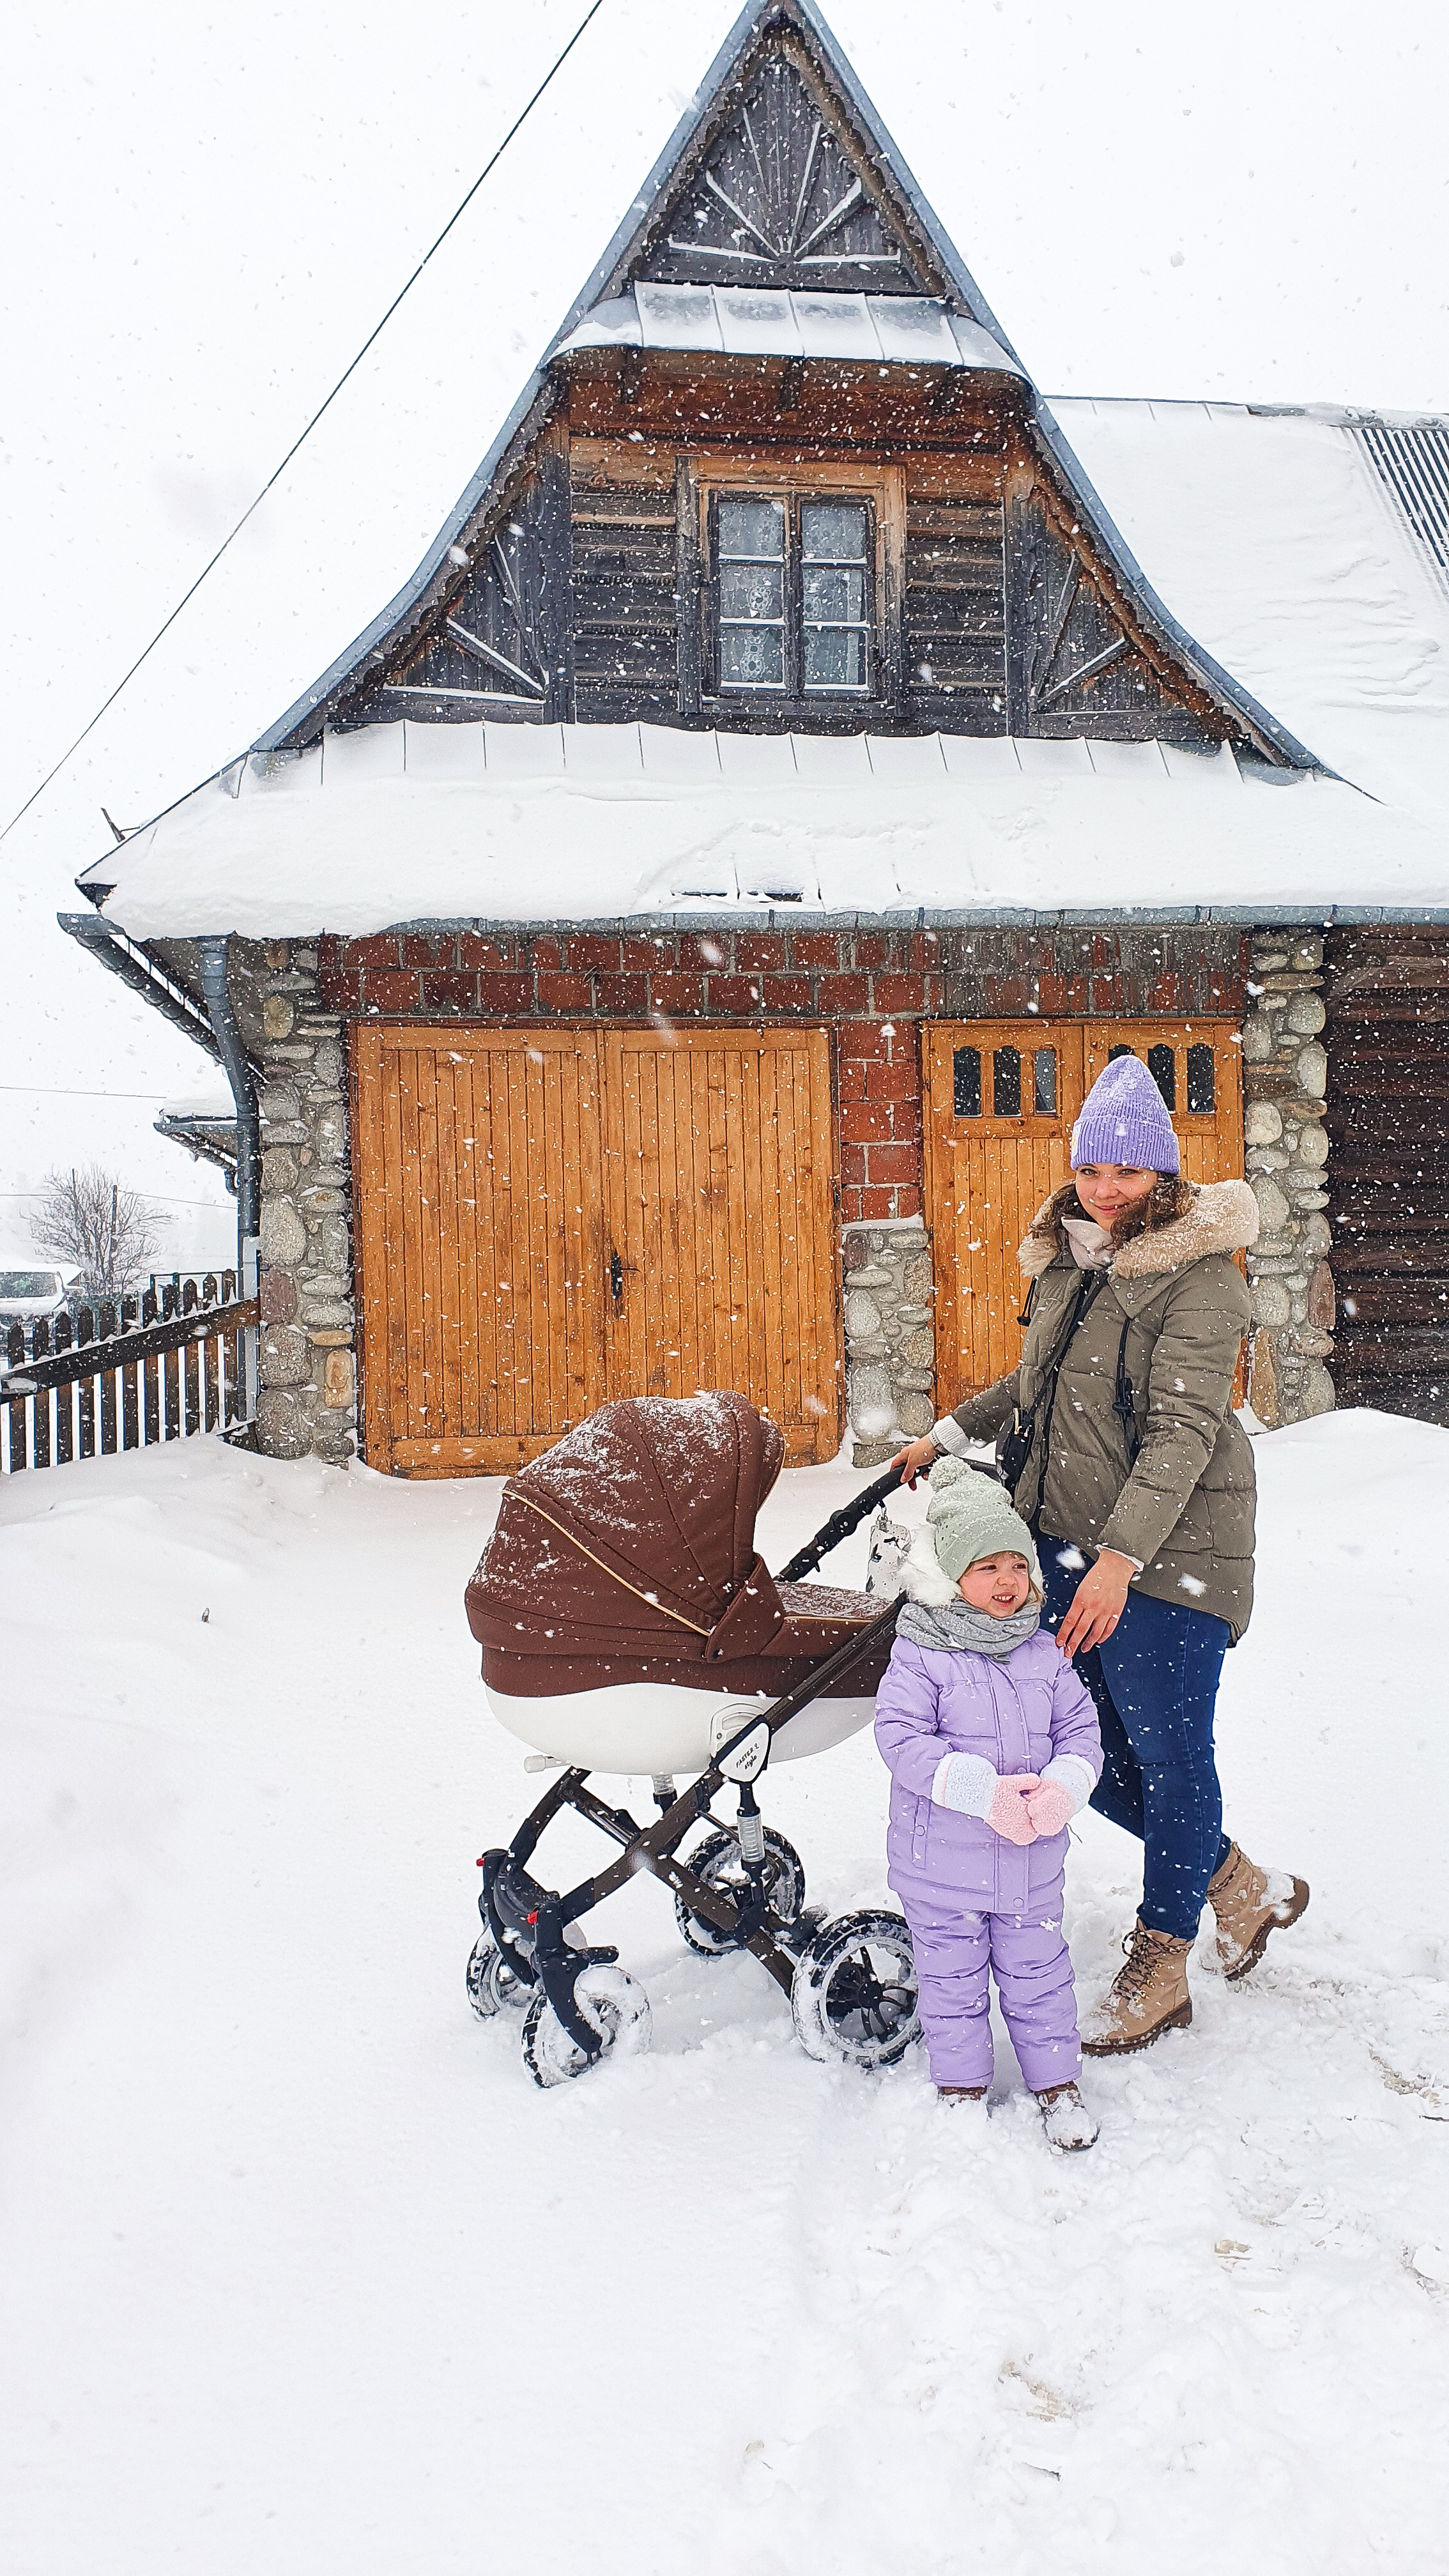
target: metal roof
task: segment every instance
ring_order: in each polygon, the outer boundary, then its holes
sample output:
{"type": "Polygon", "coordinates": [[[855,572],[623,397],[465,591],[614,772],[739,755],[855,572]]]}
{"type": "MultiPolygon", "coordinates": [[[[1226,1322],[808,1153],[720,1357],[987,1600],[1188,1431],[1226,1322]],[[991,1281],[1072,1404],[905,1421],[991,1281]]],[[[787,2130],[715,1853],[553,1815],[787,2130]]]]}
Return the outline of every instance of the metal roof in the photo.
{"type": "Polygon", "coordinates": [[[668,284],[638,279],[625,294],[594,306],[552,352],[554,360],[589,348],[635,346],[661,351],[719,352],[982,370],[1025,378],[1019,363],[980,324],[951,312],[944,299],[913,296],[668,284]]]}

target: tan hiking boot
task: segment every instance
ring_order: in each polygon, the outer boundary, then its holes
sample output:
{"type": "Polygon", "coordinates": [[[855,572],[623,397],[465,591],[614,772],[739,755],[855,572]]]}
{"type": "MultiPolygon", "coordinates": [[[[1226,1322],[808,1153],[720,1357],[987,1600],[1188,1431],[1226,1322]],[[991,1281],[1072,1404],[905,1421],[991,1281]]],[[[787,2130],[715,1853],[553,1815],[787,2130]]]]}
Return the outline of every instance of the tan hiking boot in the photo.
{"type": "Polygon", "coordinates": [[[1095,2056],[1133,2052],[1151,2045],[1167,2030],[1187,2026],[1193,2017],[1187,1978],[1187,1959],[1192,1945],[1190,1940],[1151,1929],[1138,1920],[1124,1947],[1128,1957],[1103,1999],[1086,2015],[1082,2043],[1084,2053],[1095,2056]]]}
{"type": "Polygon", "coordinates": [[[1246,1976],[1261,1958],[1270,1933],[1298,1921],[1310,1901],[1308,1883],[1290,1874],[1260,1870],[1233,1842],[1227,1858],[1210,1881],[1206,1892],[1216,1918],[1218,1955],[1226,1981],[1235,1982],[1246,1976]]]}

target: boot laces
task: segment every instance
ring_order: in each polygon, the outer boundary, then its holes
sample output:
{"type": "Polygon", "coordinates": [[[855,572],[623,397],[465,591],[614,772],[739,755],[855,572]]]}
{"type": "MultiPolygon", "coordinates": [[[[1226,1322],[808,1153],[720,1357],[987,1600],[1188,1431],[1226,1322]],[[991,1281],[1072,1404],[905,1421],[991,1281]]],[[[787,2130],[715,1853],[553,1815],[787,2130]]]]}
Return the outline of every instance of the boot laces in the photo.
{"type": "Polygon", "coordinates": [[[1116,1991],[1125,2002],[1135,2002],[1151,1978],[1159,1953],[1160,1936],[1154,1934],[1150,1928],[1138,1925],[1124,1939],[1125,1964],[1115,1980],[1116,1991]]]}

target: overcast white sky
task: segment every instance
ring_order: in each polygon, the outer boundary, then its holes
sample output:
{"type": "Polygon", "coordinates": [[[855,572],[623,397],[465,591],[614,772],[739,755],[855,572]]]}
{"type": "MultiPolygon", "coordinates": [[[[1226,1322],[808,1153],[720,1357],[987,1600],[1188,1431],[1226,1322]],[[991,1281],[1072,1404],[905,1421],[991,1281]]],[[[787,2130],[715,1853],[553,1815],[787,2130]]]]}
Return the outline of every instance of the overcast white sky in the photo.
{"type": "MultiPolygon", "coordinates": [[[[3,111],[5,672],[0,787],[7,818],[155,628],[356,349],[583,13],[584,0],[462,0],[438,13],[329,0],[298,8],[22,1],[9,12],[3,111]]],[[[978,0],[835,0],[829,17],[867,90],[1028,365],[1046,390],[1449,409],[1449,185],[1441,107],[1449,86],[1449,13],[1435,6],[1221,0],[1214,12],[978,0]]],[[[6,1010],[0,1017],[0,1256],[22,1242],[23,1197],[47,1165],[95,1150],[172,1203],[180,1258],[220,1257],[230,1237],[218,1180],[149,1133],[156,1104],[214,1081],[205,1059],[85,960],[49,925],[108,838],[99,806],[133,825],[245,745],[328,663],[410,572],[666,138],[736,13],[724,0],[610,0],[398,319],[232,555],[61,781],[0,848],[6,1010]]]]}

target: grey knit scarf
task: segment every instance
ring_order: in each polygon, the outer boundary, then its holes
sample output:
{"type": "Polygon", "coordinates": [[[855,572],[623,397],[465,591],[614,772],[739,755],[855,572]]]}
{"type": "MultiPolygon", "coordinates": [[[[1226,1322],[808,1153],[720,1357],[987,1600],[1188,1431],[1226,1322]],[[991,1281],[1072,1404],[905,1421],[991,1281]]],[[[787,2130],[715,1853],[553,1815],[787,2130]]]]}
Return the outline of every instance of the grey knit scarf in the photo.
{"type": "Polygon", "coordinates": [[[1019,1610],[1001,1619],[959,1600],[938,1608],[911,1600],[902,1611],[895,1634],[930,1650],[980,1653],[994,1660],[1003,1660],[1035,1634],[1041,1621],[1041,1605],[1028,1600],[1019,1610]]]}

